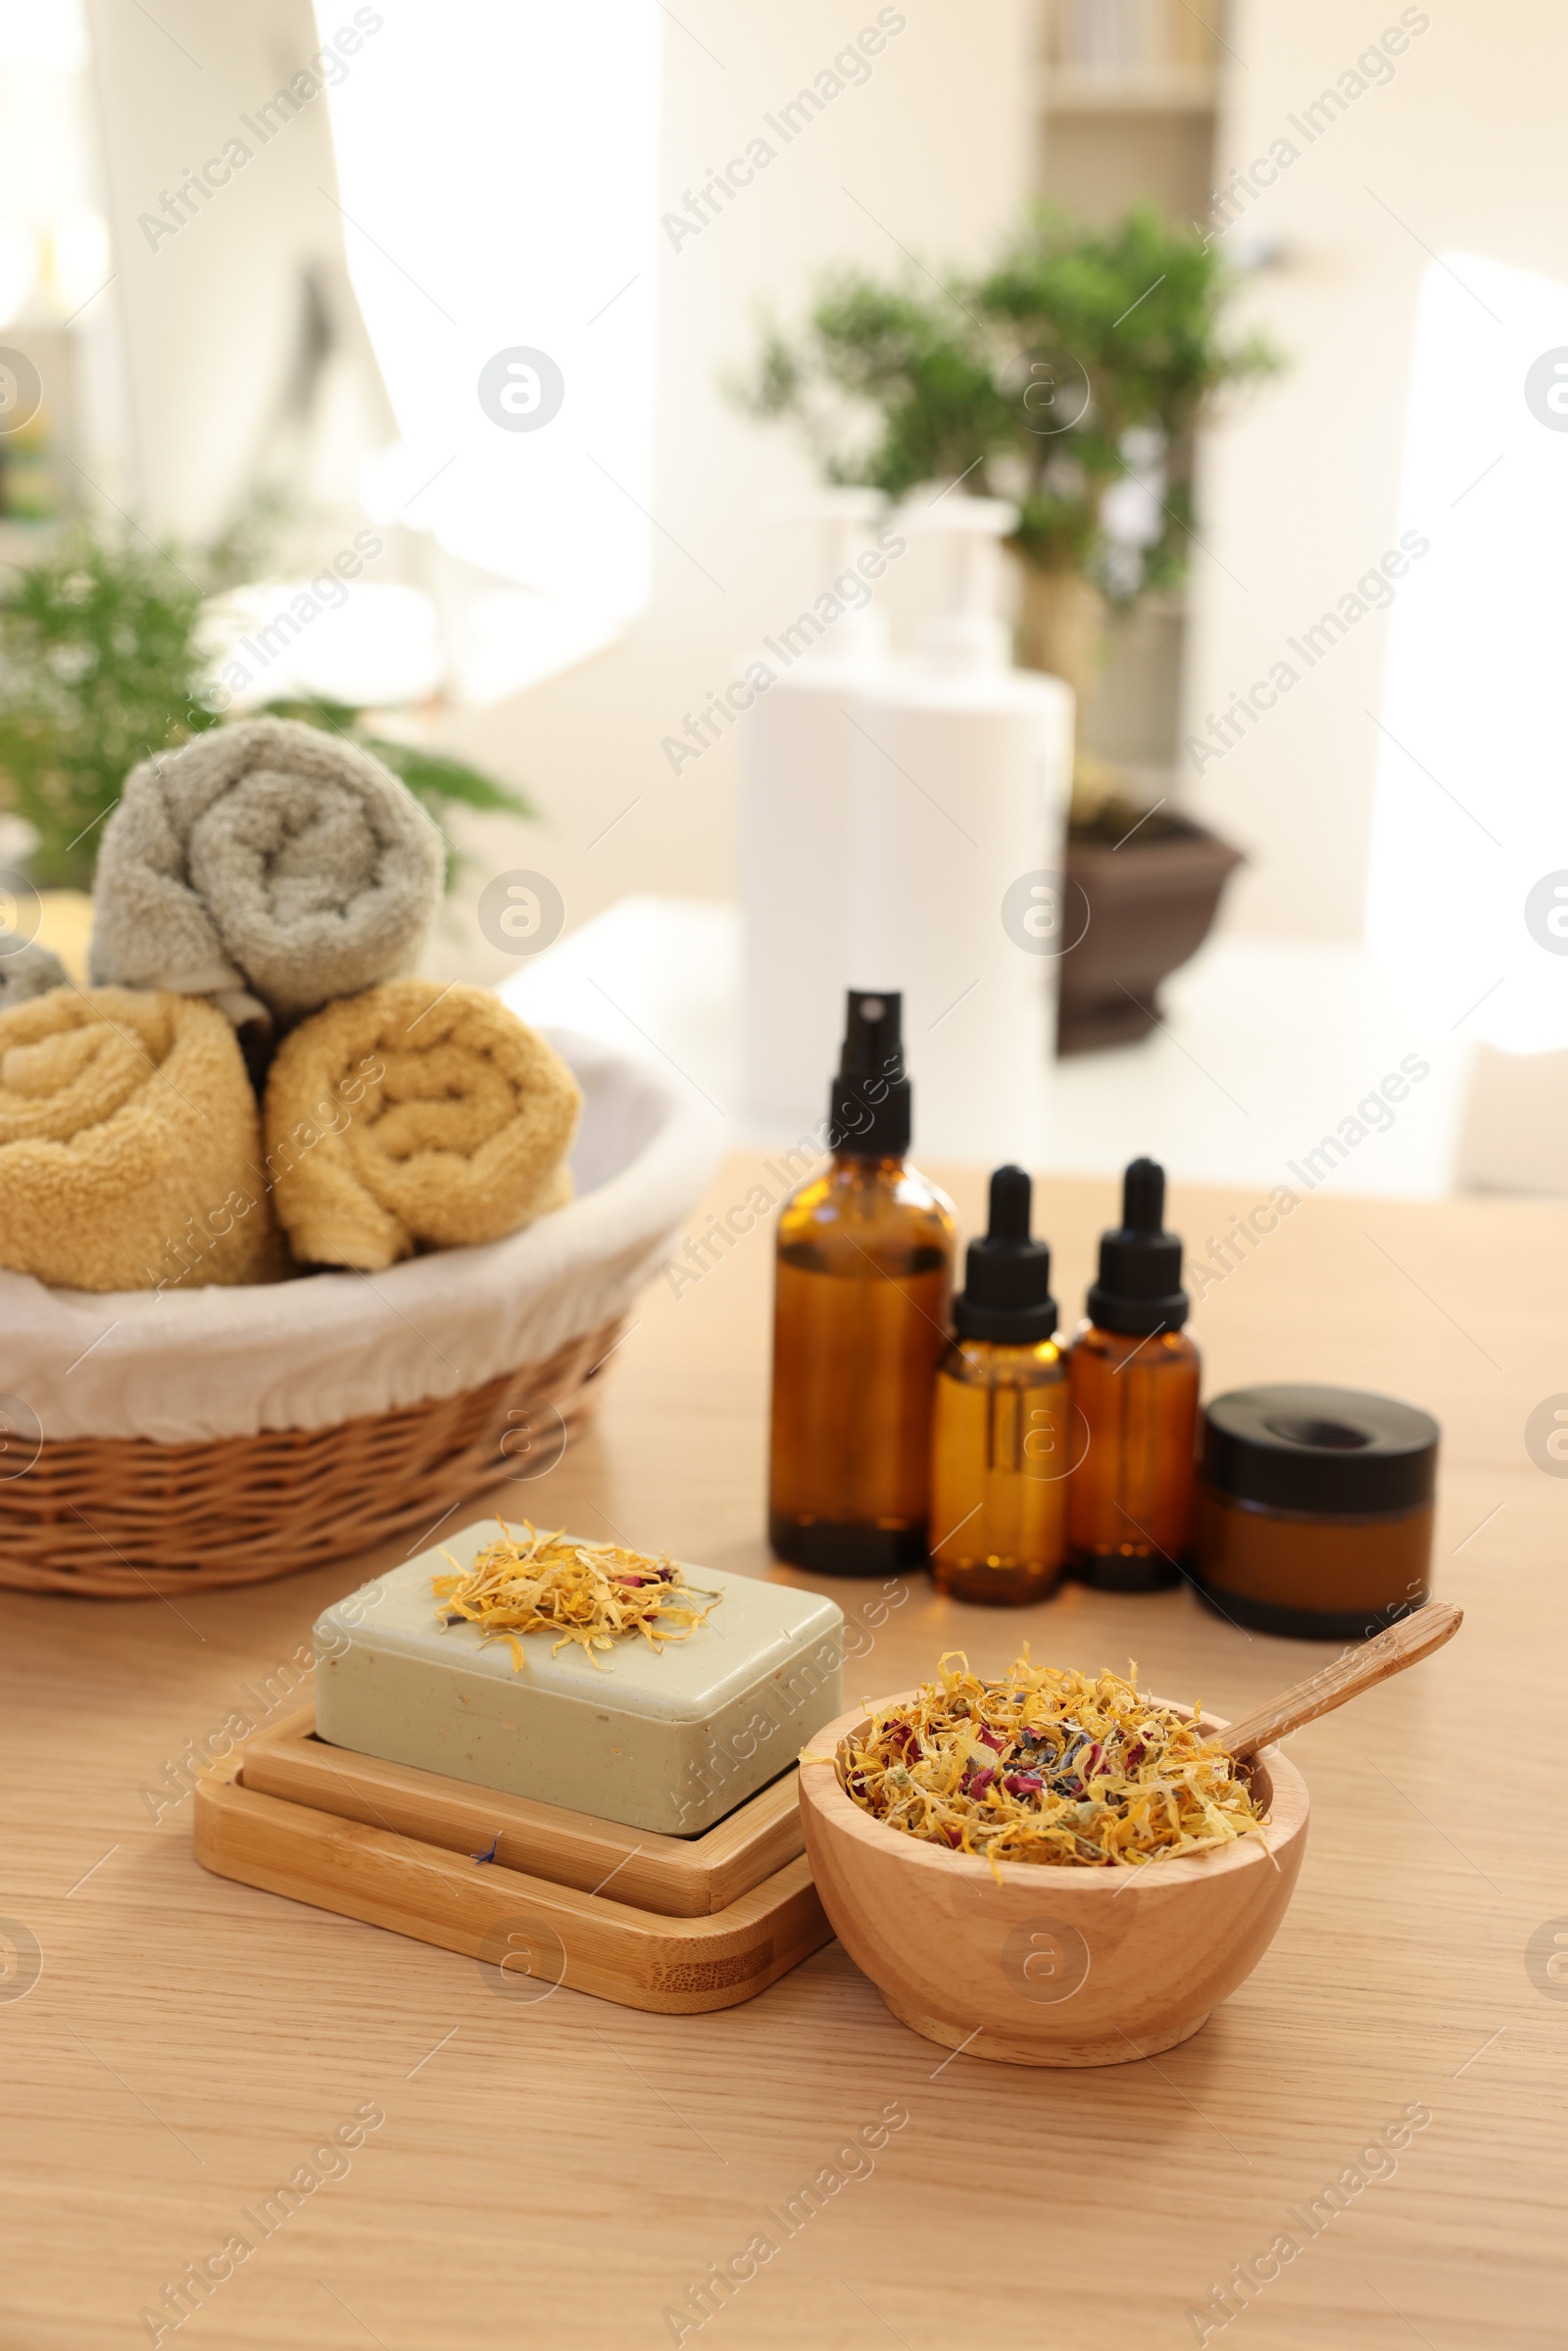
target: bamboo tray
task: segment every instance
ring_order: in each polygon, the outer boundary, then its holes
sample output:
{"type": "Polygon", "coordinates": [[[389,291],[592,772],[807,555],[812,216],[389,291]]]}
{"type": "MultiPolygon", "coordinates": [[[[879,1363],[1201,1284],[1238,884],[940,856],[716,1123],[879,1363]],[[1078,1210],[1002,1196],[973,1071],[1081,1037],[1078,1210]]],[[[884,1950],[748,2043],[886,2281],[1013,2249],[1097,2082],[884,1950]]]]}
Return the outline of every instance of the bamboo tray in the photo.
{"type": "Polygon", "coordinates": [[[468,1857],[492,1847],[494,1863],[594,1895],[613,1880],[617,1901],[670,1917],[710,1915],[728,1907],[800,1855],[805,1847],[794,1767],[703,1834],[688,1838],[644,1832],[328,1744],[315,1736],[314,1708],[308,1705],[245,1742],[242,1785],[251,1790],[375,1827],[468,1857]]]}
{"type": "MultiPolygon", "coordinates": [[[[464,1848],[468,1828],[450,1823],[451,1847],[268,1793],[244,1784],[246,1749],[239,1749],[224,1776],[201,1781],[195,1793],[195,1847],[198,1861],[217,1874],[477,1959],[485,1985],[499,1996],[534,2003],[563,1985],[628,2007],[665,2014],[701,2013],[735,2006],[755,1996],[832,1938],[805,1855],[789,1861],[721,1908],[697,1915],[668,1915],[479,1858],[464,1848]]],[[[441,1782],[429,1777],[425,1801],[438,1806],[441,1782]]]]}

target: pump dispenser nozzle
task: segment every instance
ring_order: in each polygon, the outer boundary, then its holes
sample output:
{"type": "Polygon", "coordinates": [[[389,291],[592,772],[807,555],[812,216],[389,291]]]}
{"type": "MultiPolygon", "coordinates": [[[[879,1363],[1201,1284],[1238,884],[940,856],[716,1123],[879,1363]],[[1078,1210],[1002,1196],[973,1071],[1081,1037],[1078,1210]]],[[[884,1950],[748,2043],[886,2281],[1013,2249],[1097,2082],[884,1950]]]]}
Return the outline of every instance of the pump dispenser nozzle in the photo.
{"type": "Polygon", "coordinates": [[[1098,1281],[1089,1290],[1086,1305],[1089,1321],[1102,1329],[1129,1335],[1180,1330],[1186,1321],[1191,1303],[1181,1286],[1182,1247],[1180,1237],[1163,1229],[1165,1176],[1162,1166],[1149,1158],[1138,1158],[1127,1166],[1124,1176],[1122,1225],[1102,1236],[1098,1281]]]}
{"type": "Polygon", "coordinates": [[[933,667],[955,675],[984,675],[1006,671],[1010,657],[1010,630],[998,612],[1003,582],[1001,540],[1017,526],[1018,510],[1006,501],[945,495],[908,519],[908,527],[940,542],[944,550],[944,610],[924,626],[920,649],[933,667]]]}
{"type": "MultiPolygon", "coordinates": [[[[849,573],[858,583],[865,575],[856,570],[858,561],[871,546],[875,527],[889,510],[883,493],[862,487],[821,486],[805,497],[792,497],[775,510],[776,519],[784,523],[813,522],[816,526],[815,569],[820,590],[831,595],[849,573]]],[[[825,670],[844,670],[887,659],[889,633],[886,612],[873,595],[857,605],[840,591],[838,601],[846,607],[827,634],[798,659],[807,676],[825,670]]]]}

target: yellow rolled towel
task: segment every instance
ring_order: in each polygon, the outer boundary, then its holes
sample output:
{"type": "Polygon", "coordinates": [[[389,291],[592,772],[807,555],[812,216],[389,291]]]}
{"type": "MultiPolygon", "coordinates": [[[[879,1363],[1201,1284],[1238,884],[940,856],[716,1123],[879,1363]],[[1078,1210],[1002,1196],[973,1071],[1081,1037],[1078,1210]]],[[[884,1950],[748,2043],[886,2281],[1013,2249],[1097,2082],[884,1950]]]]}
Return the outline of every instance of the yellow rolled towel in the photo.
{"type": "Polygon", "coordinates": [[[582,1101],[568,1067],[551,1048],[485,989],[413,978],[391,981],[322,1008],[284,1038],[270,1071],[263,1116],[274,1209],[299,1261],[376,1271],[419,1249],[488,1243],[514,1232],[572,1197],[566,1161],[582,1101]]]}
{"type": "Polygon", "coordinates": [[[66,987],[0,1012],[0,1265],[61,1287],[99,1292],[241,1284],[279,1278],[288,1270],[260,1176],[261,1135],[256,1103],[233,1029],[209,1004],[170,993],[66,987]]]}

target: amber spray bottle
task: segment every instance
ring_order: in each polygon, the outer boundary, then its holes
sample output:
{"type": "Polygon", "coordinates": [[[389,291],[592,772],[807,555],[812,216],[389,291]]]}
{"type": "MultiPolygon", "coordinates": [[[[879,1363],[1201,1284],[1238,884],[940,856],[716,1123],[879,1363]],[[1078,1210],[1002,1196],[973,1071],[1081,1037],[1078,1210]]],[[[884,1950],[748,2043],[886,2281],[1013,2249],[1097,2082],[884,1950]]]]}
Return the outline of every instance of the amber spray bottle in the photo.
{"type": "Polygon", "coordinates": [[[933,1372],[947,1339],[956,1227],[951,1201],[907,1164],[912,1095],[903,1056],[900,995],[850,991],[840,1070],[829,1095],[829,1168],[803,1183],[784,1202],[777,1225],[768,1537],[775,1555],[817,1574],[876,1575],[926,1561],[933,1372]]]}
{"type": "Polygon", "coordinates": [[[1181,1287],[1182,1246],[1179,1236],[1163,1231],[1164,1171],[1156,1162],[1143,1157],[1125,1170],[1122,1226],[1102,1236],[1099,1276],[1087,1297],[1087,1319],[1074,1336],[1069,1356],[1071,1397],[1079,1445],[1088,1444],[1068,1482],[1068,1547],[1074,1567],[1083,1580],[1105,1591],[1144,1592],[1174,1583],[1186,1565],[1191,1537],[1200,1356],[1184,1330],[1190,1302],[1181,1287]]]}
{"type": "Polygon", "coordinates": [[[1050,1247],[1030,1237],[1032,1184],[1022,1167],[1000,1167],[991,1179],[988,1234],[968,1245],[965,1288],[954,1302],[954,1337],[937,1365],[931,1493],[932,1567],[938,1588],[963,1600],[1017,1606],[1047,1596],[1058,1582],[1065,1556],[1067,1474],[1070,1465],[1068,1378],[1051,1285],[1050,1247]]]}

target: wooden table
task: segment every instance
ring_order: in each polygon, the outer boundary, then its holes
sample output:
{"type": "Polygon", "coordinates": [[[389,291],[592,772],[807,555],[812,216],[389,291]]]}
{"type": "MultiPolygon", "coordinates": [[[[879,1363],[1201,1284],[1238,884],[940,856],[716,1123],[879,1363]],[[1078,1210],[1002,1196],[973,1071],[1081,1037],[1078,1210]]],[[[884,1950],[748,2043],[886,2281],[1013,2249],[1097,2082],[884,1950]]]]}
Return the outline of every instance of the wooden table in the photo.
{"type": "MultiPolygon", "coordinates": [[[[641,2351],[675,2339],[663,2313],[760,2231],[783,2241],[716,2316],[682,2338],[743,2351],[942,2350],[1115,2351],[1197,2342],[1192,2311],[1339,2180],[1346,2203],[1214,2340],[1305,2351],[1556,2347],[1565,2340],[1562,2226],[1568,1960],[1546,1973],[1553,1932],[1568,1935],[1564,1511],[1568,1491],[1524,1450],[1530,1409],[1568,1385],[1568,1218],[1547,1202],[1423,1204],[1312,1198],[1205,1298],[1196,1318],[1209,1391],[1263,1376],[1342,1380],[1427,1403],[1446,1427],[1436,1584],[1468,1617],[1443,1654],[1298,1739],[1315,1806],[1304,1875],[1281,1935],[1257,1973],[1192,2042],[1156,2060],[1061,2075],[951,2058],[899,2026],[835,1943],[751,2004],[710,2017],[656,2019],[563,1990],[535,2006],[494,1997],[474,1963],[206,1875],[192,1859],[189,1801],[153,1803],[167,1762],[279,1677],[321,1606],[392,1555],[171,1606],[1,1597],[8,1787],[0,1906],[42,1950],[34,1988],[0,2005],[0,2351],[112,2351],[152,2339],[140,2315],[190,2263],[217,2256],[267,2195],[365,2108],[385,2116],[330,2172],[176,2329],[182,2343],[394,2351],[641,2351]],[[891,2106],[908,2119],[789,2237],[767,2218],[891,2106]],[[1358,2167],[1359,2152],[1412,2105],[1431,2115],[1401,2153],[1358,2167]]],[[[763,1228],[677,1298],[656,1281],[620,1352],[599,1426],[543,1481],[507,1490],[499,1506],[760,1575],[769,1241],[763,1228]]],[[[1232,1630],[1182,1592],[1123,1599],[1071,1589],[1032,1611],[981,1612],[939,1598],[921,1576],[903,1584],[851,1677],[856,1697],[906,1687],[953,1645],[996,1670],[1028,1639],[1036,1654],[1091,1669],[1137,1659],[1150,1685],[1237,1714],[1326,1653],[1232,1630]]],[[[1076,1306],[1111,1189],[1080,1180],[1042,1186],[1036,1223],[1056,1244],[1058,1296],[1076,1306]]],[[[1187,1190],[1172,1206],[1194,1251],[1251,1200],[1187,1190]]],[[[757,1168],[733,1161],[709,1204],[739,1202],[757,1168]]],[[[952,1176],[966,1232],[978,1223],[980,1178],[952,1176]]],[[[881,1587],[847,1584],[836,1594],[860,1617],[881,1587]]]]}

